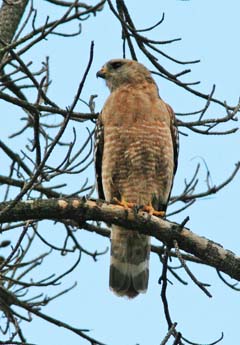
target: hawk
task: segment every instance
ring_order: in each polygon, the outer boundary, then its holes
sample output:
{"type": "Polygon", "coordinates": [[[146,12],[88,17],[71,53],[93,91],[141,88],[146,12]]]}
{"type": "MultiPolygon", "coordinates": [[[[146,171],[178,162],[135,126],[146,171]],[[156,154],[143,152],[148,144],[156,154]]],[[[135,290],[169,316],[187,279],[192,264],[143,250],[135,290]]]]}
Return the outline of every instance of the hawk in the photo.
{"type": "MultiPolygon", "coordinates": [[[[136,61],[125,59],[113,59],[106,63],[97,73],[97,77],[103,78],[111,92],[98,118],[95,133],[95,165],[98,193],[100,198],[110,202],[114,200],[126,207],[130,205],[141,205],[152,214],[159,215],[164,215],[168,202],[177,166],[178,148],[178,133],[175,124],[175,118],[172,108],[159,97],[157,86],[150,73],[145,66],[136,61]]],[[[149,271],[150,237],[112,224],[111,240],[110,288],[118,295],[132,298],[147,290],[149,271]]]]}

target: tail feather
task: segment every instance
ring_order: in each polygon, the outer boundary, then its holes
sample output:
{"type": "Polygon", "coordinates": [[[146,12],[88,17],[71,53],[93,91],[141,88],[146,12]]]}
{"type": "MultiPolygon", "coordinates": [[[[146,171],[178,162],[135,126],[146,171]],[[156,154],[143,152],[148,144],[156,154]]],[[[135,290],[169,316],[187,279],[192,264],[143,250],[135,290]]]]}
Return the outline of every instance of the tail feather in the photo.
{"type": "Polygon", "coordinates": [[[132,298],[147,290],[148,283],[149,269],[150,238],[149,237],[130,230],[126,230],[118,226],[113,226],[111,238],[111,254],[110,277],[110,287],[118,296],[127,296],[132,298]]]}

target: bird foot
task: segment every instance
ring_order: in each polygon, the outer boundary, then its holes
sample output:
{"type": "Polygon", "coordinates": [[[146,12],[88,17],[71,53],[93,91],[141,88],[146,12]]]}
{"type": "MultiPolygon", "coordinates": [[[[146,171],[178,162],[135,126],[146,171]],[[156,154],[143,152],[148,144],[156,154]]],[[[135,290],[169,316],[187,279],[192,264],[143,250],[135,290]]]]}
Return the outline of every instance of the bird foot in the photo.
{"type": "Polygon", "coordinates": [[[113,202],[120,206],[124,207],[126,209],[130,208],[131,209],[136,209],[136,207],[139,211],[140,209],[142,210],[149,213],[151,215],[153,215],[159,217],[164,217],[165,215],[165,211],[158,211],[154,209],[152,205],[147,205],[139,206],[138,208],[137,204],[131,202],[127,202],[127,201],[123,199],[122,200],[118,200],[115,196],[113,199],[113,202]]]}
{"type": "Polygon", "coordinates": [[[121,201],[119,200],[115,197],[114,196],[113,200],[116,204],[125,208],[125,209],[130,208],[132,209],[133,208],[137,205],[136,204],[129,202],[125,201],[127,200],[122,199],[121,201]]]}
{"type": "Polygon", "coordinates": [[[147,212],[151,215],[157,216],[160,217],[164,217],[165,215],[165,211],[158,211],[154,209],[151,205],[144,205],[142,209],[142,210],[147,212]]]}

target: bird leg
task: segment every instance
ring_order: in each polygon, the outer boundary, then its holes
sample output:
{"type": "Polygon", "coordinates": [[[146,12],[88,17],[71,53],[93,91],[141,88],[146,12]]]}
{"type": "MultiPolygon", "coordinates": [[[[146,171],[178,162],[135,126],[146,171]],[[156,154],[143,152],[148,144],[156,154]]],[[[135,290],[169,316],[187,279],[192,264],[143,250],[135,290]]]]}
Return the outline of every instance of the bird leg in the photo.
{"type": "Polygon", "coordinates": [[[128,202],[123,198],[120,199],[122,200],[118,200],[115,196],[113,199],[113,200],[116,204],[125,208],[125,209],[129,208],[133,208],[137,205],[134,203],[128,202]]]}
{"type": "Polygon", "coordinates": [[[142,209],[142,210],[147,212],[151,215],[154,215],[160,217],[164,217],[165,215],[165,211],[158,211],[154,209],[154,208],[151,204],[149,205],[144,205],[142,209]]]}

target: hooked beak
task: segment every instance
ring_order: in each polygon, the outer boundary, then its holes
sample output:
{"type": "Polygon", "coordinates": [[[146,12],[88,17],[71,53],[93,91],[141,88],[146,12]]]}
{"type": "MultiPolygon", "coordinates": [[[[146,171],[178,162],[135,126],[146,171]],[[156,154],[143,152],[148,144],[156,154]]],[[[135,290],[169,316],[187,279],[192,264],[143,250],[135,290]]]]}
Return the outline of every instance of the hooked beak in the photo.
{"type": "Polygon", "coordinates": [[[106,69],[107,68],[103,67],[96,73],[96,77],[99,77],[105,79],[106,77],[106,69]]]}

